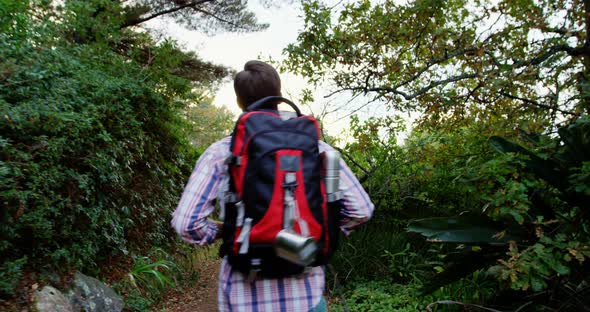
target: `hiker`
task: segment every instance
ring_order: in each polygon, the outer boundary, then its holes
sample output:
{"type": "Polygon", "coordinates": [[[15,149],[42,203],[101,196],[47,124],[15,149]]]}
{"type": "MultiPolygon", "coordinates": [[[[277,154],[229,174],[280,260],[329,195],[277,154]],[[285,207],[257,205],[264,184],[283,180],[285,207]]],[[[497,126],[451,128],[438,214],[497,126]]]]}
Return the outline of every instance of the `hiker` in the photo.
{"type": "MultiPolygon", "coordinates": [[[[224,237],[221,251],[224,256],[221,264],[218,286],[218,311],[328,311],[323,295],[325,284],[325,264],[329,256],[329,239],[334,240],[323,227],[330,221],[335,222],[319,209],[325,209],[325,203],[320,194],[312,195],[313,191],[302,191],[302,184],[315,183],[319,192],[320,188],[317,182],[308,182],[310,175],[319,179],[315,173],[309,174],[308,166],[307,152],[300,153],[289,150],[282,154],[280,162],[278,151],[276,171],[267,174],[281,180],[274,184],[280,184],[266,193],[285,192],[272,198],[280,203],[271,209],[286,209],[276,215],[286,218],[292,214],[290,231],[285,231],[275,227],[284,225],[279,218],[263,218],[265,222],[260,222],[260,216],[248,217],[250,201],[260,202],[265,195],[254,188],[257,181],[242,181],[243,188],[233,181],[252,176],[239,171],[247,164],[231,153],[241,149],[234,144],[241,144],[241,148],[255,148],[242,141],[244,133],[253,132],[248,127],[270,127],[272,123],[291,122],[306,131],[313,123],[317,129],[317,122],[311,117],[294,118],[291,112],[277,112],[277,106],[282,102],[291,102],[281,97],[281,81],[277,72],[271,65],[258,61],[249,61],[233,80],[239,107],[246,112],[253,106],[264,104],[263,113],[252,114],[247,124],[243,117],[234,131],[239,133],[240,138],[227,137],[212,144],[199,158],[186,186],[177,208],[173,214],[172,225],[185,241],[203,246],[213,243],[215,239],[224,237]],[[294,237],[296,243],[305,244],[306,254],[317,251],[318,255],[315,261],[294,264],[265,251],[259,256],[252,256],[262,243],[257,245],[258,236],[283,235],[294,237]],[[208,218],[215,209],[215,203],[220,205],[222,218],[226,220],[225,224],[208,218]],[[319,195],[318,205],[307,204],[306,196],[311,197],[319,195]],[[260,223],[265,223],[262,234],[254,229],[261,227],[260,223]],[[292,272],[287,276],[280,276],[285,271],[292,272]],[[270,233],[266,230],[273,227],[275,232],[270,233]],[[271,261],[276,258],[276,263],[263,263],[271,261]],[[287,208],[296,210],[287,213],[287,208]],[[279,225],[268,225],[274,221],[279,225]]],[[[348,235],[354,227],[366,222],[372,215],[374,207],[367,194],[344,161],[337,159],[335,172],[339,177],[337,191],[340,217],[335,227],[348,235]]],[[[291,137],[298,148],[310,142],[318,142],[306,145],[315,153],[335,151],[332,147],[319,139],[318,134],[301,136],[297,133],[279,134],[291,137]]],[[[293,257],[293,250],[286,250],[285,255],[293,257]]],[[[273,162],[268,168],[276,168],[273,162]]],[[[256,168],[257,175],[262,169],[256,168]]]]}

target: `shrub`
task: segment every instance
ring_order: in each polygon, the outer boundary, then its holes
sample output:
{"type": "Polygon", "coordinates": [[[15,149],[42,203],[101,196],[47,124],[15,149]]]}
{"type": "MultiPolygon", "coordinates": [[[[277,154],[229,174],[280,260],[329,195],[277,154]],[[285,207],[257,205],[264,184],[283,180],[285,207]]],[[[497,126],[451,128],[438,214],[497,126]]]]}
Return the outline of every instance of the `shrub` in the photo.
{"type": "Polygon", "coordinates": [[[189,142],[190,131],[182,110],[190,103],[198,102],[203,97],[193,90],[194,83],[171,74],[169,69],[182,59],[182,54],[174,42],[155,43],[145,35],[132,33],[127,55],[114,50],[112,42],[89,42],[85,44],[74,44],[62,38],[62,25],[32,14],[43,14],[42,10],[29,10],[29,2],[1,8],[8,10],[7,17],[0,20],[0,127],[0,197],[3,207],[0,213],[0,297],[11,296],[22,269],[28,267],[35,271],[63,271],[78,269],[97,273],[100,261],[154,245],[165,246],[172,242],[169,218],[196,157],[196,150],[189,142]],[[144,66],[134,59],[145,46],[149,46],[154,66],[144,66]]]}
{"type": "Polygon", "coordinates": [[[345,300],[346,303],[342,302],[331,305],[331,311],[347,311],[343,308],[348,307],[351,312],[413,312],[424,311],[425,306],[432,300],[432,296],[421,296],[414,284],[405,285],[397,284],[385,280],[379,281],[360,281],[350,285],[340,300],[345,300]]]}

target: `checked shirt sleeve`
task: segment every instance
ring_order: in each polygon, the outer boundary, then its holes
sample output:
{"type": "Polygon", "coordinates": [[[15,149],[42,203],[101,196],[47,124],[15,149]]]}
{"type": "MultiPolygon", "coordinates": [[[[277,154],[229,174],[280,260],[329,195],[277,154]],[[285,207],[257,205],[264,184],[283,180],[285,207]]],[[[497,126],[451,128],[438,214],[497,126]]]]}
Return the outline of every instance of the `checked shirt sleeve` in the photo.
{"type": "Polygon", "coordinates": [[[223,157],[221,152],[222,144],[215,143],[208,148],[201,156],[197,162],[181,197],[179,204],[173,214],[171,225],[184,241],[200,245],[211,244],[214,240],[217,233],[217,227],[212,221],[208,220],[208,216],[212,213],[215,207],[214,203],[218,193],[218,189],[222,180],[223,157]]]}
{"type": "Polygon", "coordinates": [[[368,195],[358,180],[343,160],[341,158],[340,165],[340,191],[342,191],[344,195],[343,201],[344,203],[344,208],[340,211],[343,217],[340,226],[341,230],[347,235],[356,227],[368,221],[372,217],[374,209],[374,205],[371,201],[368,195]]]}

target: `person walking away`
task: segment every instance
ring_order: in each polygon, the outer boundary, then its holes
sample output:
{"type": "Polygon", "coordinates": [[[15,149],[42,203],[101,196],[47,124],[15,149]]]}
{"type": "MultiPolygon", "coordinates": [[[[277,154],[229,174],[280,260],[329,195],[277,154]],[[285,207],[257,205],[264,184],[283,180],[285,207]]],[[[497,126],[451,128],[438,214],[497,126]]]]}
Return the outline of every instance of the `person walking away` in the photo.
{"type": "MultiPolygon", "coordinates": [[[[228,205],[232,200],[227,194],[241,195],[246,203],[249,197],[259,201],[263,195],[245,188],[237,191],[230,181],[240,179],[240,175],[232,175],[229,168],[236,168],[236,158],[231,149],[237,140],[230,136],[213,143],[199,158],[172,217],[171,225],[184,241],[203,246],[211,244],[224,235],[223,253],[218,282],[218,299],[219,311],[278,311],[283,312],[328,311],[323,295],[325,284],[325,268],[322,261],[302,264],[296,274],[285,276],[271,273],[280,271],[284,264],[257,267],[265,256],[247,256],[255,252],[256,243],[254,237],[270,233],[255,233],[256,220],[243,216],[237,217],[240,226],[226,220],[235,220],[237,212],[245,210],[243,201],[234,198],[232,204],[228,205]],[[226,218],[225,225],[209,218],[214,211],[216,202],[220,205],[222,217],[226,218]],[[226,207],[231,207],[231,211],[238,211],[229,218],[230,212],[226,207]],[[245,270],[240,259],[246,259],[245,270]]],[[[293,120],[288,112],[277,112],[277,106],[281,101],[291,102],[281,98],[281,81],[277,72],[271,65],[258,61],[250,61],[245,64],[244,69],[235,76],[234,83],[238,106],[245,112],[254,104],[259,105],[269,101],[263,115],[271,121],[280,115],[281,120],[293,120]]],[[[339,159],[339,173],[340,215],[337,226],[347,235],[357,226],[368,221],[373,214],[374,206],[366,192],[344,161],[339,159]]],[[[289,192],[293,188],[285,188],[277,200],[284,201],[284,207],[288,207],[289,198],[296,201],[292,222],[291,232],[297,234],[313,232],[315,221],[303,209],[306,200],[289,192]],[[307,221],[301,219],[307,215],[307,221]]],[[[288,153],[280,161],[276,168],[284,169],[285,186],[291,176],[294,188],[303,179],[296,170],[302,171],[296,163],[302,160],[288,153]]],[[[239,121],[237,127],[265,127],[267,122],[260,118],[251,118],[250,125],[239,121]]],[[[320,244],[320,253],[328,248],[327,236],[320,231],[314,236],[320,244]]],[[[317,138],[318,153],[336,151],[332,147],[317,138]]],[[[278,222],[276,217],[269,217],[270,222],[278,222]]],[[[285,263],[287,267],[299,268],[295,265],[285,263]]],[[[251,185],[246,179],[241,185],[251,185]]],[[[285,217],[289,214],[285,212],[277,215],[285,217]]],[[[314,211],[314,218],[318,213],[314,211]]]]}

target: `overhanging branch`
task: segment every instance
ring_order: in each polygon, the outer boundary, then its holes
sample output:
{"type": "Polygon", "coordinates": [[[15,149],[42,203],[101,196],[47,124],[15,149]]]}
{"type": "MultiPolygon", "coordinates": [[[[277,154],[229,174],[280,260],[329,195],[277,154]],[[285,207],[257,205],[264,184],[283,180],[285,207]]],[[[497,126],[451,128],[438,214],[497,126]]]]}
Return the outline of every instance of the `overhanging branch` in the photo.
{"type": "MultiPolygon", "coordinates": [[[[590,56],[590,45],[586,45],[577,47],[573,47],[566,45],[557,45],[549,48],[539,55],[535,57],[525,60],[515,60],[511,64],[503,63],[494,56],[492,52],[483,48],[479,48],[475,46],[471,46],[446,53],[443,57],[431,59],[421,68],[409,78],[391,87],[370,87],[369,77],[364,80],[365,86],[356,86],[340,88],[323,97],[327,98],[344,91],[354,91],[367,93],[374,92],[388,93],[400,96],[408,101],[416,98],[436,87],[463,80],[475,78],[493,72],[502,72],[511,71],[517,68],[539,65],[546,61],[557,53],[564,52],[573,57],[586,56],[590,56]],[[466,73],[441,80],[431,82],[426,86],[412,93],[399,89],[419,79],[421,75],[431,69],[434,65],[443,63],[456,57],[471,52],[477,52],[488,56],[497,69],[493,71],[466,73]]],[[[563,111],[564,114],[572,114],[571,112],[563,111]]],[[[370,72],[369,76],[375,73],[370,72]]],[[[590,0],[586,0],[589,4],[590,0]]]]}
{"type": "Polygon", "coordinates": [[[461,75],[455,76],[442,80],[432,82],[427,86],[422,88],[411,94],[399,90],[395,87],[392,88],[388,87],[364,88],[360,88],[356,91],[373,92],[386,92],[391,93],[402,96],[406,100],[411,100],[421,95],[438,86],[445,85],[449,83],[455,82],[467,79],[475,78],[481,75],[477,72],[475,73],[466,73],[461,75]]]}
{"type": "Polygon", "coordinates": [[[478,50],[476,47],[469,47],[461,49],[445,53],[444,57],[431,59],[422,69],[415,73],[412,77],[405,81],[393,87],[395,89],[403,86],[415,80],[421,76],[425,72],[433,66],[449,60],[457,56],[462,55],[469,52],[474,52],[478,50]]]}
{"type": "Polygon", "coordinates": [[[576,116],[580,115],[573,112],[562,110],[556,107],[545,104],[532,100],[516,96],[510,94],[505,92],[500,92],[501,95],[511,99],[518,100],[531,105],[541,108],[557,111],[564,114],[569,115],[576,116]]]}
{"type": "Polygon", "coordinates": [[[200,0],[196,1],[192,1],[182,5],[158,12],[152,14],[146,17],[142,18],[127,20],[125,22],[120,28],[124,28],[137,25],[158,17],[161,16],[179,11],[189,7],[194,7],[205,3],[215,1],[213,0],[200,0]]]}
{"type": "Polygon", "coordinates": [[[192,9],[199,12],[212,17],[215,19],[224,23],[226,23],[233,26],[237,28],[244,28],[246,27],[241,27],[235,23],[228,20],[222,18],[212,13],[199,8],[193,7],[192,9]]]}
{"type": "Polygon", "coordinates": [[[363,87],[356,87],[342,88],[332,92],[323,98],[327,98],[344,91],[360,91],[365,93],[372,92],[381,92],[390,93],[402,96],[407,100],[411,100],[421,95],[438,86],[444,85],[450,83],[472,78],[477,78],[480,74],[478,72],[474,73],[468,73],[452,77],[442,80],[432,82],[427,86],[422,88],[415,92],[411,94],[400,90],[396,87],[377,87],[369,88],[365,86],[363,87]]]}

